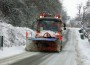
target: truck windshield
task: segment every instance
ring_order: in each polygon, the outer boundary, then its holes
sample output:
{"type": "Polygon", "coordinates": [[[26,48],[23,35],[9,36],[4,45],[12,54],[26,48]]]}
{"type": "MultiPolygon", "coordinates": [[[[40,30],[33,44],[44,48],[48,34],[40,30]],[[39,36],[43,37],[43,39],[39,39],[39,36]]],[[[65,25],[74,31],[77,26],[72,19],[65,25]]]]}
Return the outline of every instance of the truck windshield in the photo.
{"type": "Polygon", "coordinates": [[[38,25],[41,31],[42,30],[47,30],[54,31],[58,31],[58,22],[45,20],[41,20],[43,21],[39,21],[38,25]]]}

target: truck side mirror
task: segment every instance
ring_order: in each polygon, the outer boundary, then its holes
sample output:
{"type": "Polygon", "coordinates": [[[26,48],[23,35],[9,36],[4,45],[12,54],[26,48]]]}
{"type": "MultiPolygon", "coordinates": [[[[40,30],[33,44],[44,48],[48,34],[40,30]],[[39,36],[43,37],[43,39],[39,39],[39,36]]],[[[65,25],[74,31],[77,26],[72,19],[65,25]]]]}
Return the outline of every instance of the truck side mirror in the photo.
{"type": "Polygon", "coordinates": [[[66,27],[64,27],[64,30],[66,30],[66,27]]]}

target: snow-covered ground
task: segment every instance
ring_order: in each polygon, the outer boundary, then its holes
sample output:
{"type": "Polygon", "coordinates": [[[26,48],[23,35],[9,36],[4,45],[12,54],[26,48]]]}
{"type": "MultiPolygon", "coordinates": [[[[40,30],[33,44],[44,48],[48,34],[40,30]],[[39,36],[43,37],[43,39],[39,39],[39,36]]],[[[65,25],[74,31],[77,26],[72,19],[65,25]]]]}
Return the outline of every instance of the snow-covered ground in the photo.
{"type": "Polygon", "coordinates": [[[30,36],[30,33],[32,33],[33,37],[35,32],[32,30],[28,28],[24,27],[15,27],[9,24],[5,23],[0,23],[0,36],[4,36],[4,47],[8,47],[20,45],[25,45],[26,41],[26,32],[28,32],[30,36]]]}
{"type": "Polygon", "coordinates": [[[18,54],[25,52],[26,36],[26,32],[30,33],[29,34],[29,38],[31,35],[30,36],[31,32],[32,32],[33,37],[35,34],[36,33],[32,30],[28,28],[22,27],[15,27],[11,25],[6,23],[1,23],[0,21],[0,36],[4,36],[4,40],[3,43],[4,41],[3,46],[5,47],[1,48],[0,49],[0,59],[4,58],[18,54]]]}
{"type": "MultiPolygon", "coordinates": [[[[3,49],[4,50],[0,49],[0,59],[1,59],[12,56],[18,54],[25,52],[25,51],[24,48],[25,50],[26,36],[26,32],[28,31],[30,34],[32,32],[34,37],[35,33],[33,30],[32,30],[28,28],[22,27],[15,27],[9,24],[4,23],[0,23],[0,35],[2,36],[3,34],[4,38],[4,45],[3,49]]],[[[79,56],[81,62],[85,65],[90,65],[90,43],[89,43],[87,38],[83,39],[80,38],[80,34],[78,30],[80,29],[78,28],[68,28],[71,30],[76,32],[72,34],[75,34],[76,36],[77,44],[76,42],[77,46],[78,47],[76,47],[78,52],[78,56],[79,56]]]]}
{"type": "Polygon", "coordinates": [[[25,46],[14,46],[12,47],[8,47],[10,48],[6,47],[5,47],[0,50],[0,59],[2,59],[12,56],[23,53],[24,51],[25,53],[25,46]]]}
{"type": "Polygon", "coordinates": [[[81,64],[86,65],[90,65],[90,43],[87,38],[81,39],[80,36],[79,29],[77,28],[73,28],[75,29],[71,29],[75,31],[76,35],[77,43],[78,43],[76,49],[77,47],[78,56],[80,63],[81,61],[80,65],[83,65],[81,64]]]}

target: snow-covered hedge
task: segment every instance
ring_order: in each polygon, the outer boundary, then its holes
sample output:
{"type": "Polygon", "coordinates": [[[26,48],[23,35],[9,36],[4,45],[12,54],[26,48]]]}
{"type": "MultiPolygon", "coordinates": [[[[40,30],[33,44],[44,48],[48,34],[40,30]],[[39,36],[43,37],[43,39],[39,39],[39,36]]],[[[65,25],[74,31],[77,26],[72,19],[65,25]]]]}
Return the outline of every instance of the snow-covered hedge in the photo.
{"type": "Polygon", "coordinates": [[[1,23],[0,21],[0,36],[4,36],[4,47],[9,46],[7,47],[12,46],[21,45],[25,45],[26,41],[26,32],[27,32],[31,33],[32,31],[33,36],[35,32],[32,30],[28,28],[24,27],[15,27],[11,25],[6,23],[1,23]]]}

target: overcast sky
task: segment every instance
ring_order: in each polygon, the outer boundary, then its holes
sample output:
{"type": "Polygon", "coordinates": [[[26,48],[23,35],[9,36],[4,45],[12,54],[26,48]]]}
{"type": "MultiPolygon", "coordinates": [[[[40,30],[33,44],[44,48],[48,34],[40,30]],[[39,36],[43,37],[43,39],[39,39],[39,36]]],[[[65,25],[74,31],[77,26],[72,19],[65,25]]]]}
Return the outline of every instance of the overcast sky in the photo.
{"type": "Polygon", "coordinates": [[[69,16],[71,16],[73,19],[77,14],[77,6],[82,3],[82,5],[85,5],[88,0],[62,0],[63,4],[63,5],[69,16]]]}

